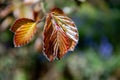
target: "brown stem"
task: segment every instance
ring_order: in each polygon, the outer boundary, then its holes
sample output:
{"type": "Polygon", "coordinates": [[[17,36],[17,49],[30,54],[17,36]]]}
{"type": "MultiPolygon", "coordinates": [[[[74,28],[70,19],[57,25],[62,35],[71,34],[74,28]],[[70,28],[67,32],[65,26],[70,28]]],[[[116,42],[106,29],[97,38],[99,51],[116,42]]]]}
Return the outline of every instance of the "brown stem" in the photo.
{"type": "Polygon", "coordinates": [[[37,24],[45,20],[46,16],[46,14],[43,18],[38,21],[37,20],[37,24]]]}

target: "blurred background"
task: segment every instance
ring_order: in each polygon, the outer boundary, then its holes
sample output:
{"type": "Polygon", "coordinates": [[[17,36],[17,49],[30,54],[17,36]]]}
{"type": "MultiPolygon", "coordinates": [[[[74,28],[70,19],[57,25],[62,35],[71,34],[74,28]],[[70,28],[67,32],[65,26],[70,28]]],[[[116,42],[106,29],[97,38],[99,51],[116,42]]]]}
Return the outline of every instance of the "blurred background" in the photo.
{"type": "Polygon", "coordinates": [[[52,62],[50,62],[43,56],[42,51],[42,39],[41,37],[43,25],[44,23],[39,24],[40,28],[39,28],[38,32],[29,44],[19,48],[15,48],[13,44],[13,39],[14,35],[9,29],[16,19],[24,17],[33,19],[33,13],[34,15],[37,11],[41,12],[39,14],[41,18],[42,16],[41,8],[39,4],[40,0],[0,0],[0,80],[120,80],[120,0],[43,0],[46,11],[49,12],[50,9],[54,7],[58,7],[62,9],[76,24],[79,32],[79,41],[74,51],[73,52],[69,52],[60,60],[56,60],[52,62]]]}

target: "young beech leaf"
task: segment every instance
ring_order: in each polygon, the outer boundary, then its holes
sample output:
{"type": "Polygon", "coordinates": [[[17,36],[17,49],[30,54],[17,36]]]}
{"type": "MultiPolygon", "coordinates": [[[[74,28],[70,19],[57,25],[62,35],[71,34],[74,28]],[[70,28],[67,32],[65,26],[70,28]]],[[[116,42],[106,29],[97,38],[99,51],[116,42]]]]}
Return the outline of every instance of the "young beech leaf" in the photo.
{"type": "Polygon", "coordinates": [[[77,44],[78,40],[78,32],[76,27],[73,21],[65,15],[63,11],[58,8],[55,8],[47,15],[45,24],[44,29],[44,53],[48,59],[49,60],[51,61],[55,59],[56,58],[60,59],[69,51],[73,51],[76,44],[77,44]]]}
{"type": "Polygon", "coordinates": [[[26,18],[21,18],[15,21],[15,22],[10,29],[12,32],[15,32],[18,28],[27,23],[34,22],[36,22],[34,20],[26,18]]]}
{"type": "Polygon", "coordinates": [[[19,47],[24,45],[28,43],[34,35],[34,34],[36,31],[36,22],[33,21],[33,20],[25,18],[20,18],[22,19],[19,19],[15,22],[11,28],[11,31],[15,33],[14,36],[14,43],[15,47],[19,47]]]}

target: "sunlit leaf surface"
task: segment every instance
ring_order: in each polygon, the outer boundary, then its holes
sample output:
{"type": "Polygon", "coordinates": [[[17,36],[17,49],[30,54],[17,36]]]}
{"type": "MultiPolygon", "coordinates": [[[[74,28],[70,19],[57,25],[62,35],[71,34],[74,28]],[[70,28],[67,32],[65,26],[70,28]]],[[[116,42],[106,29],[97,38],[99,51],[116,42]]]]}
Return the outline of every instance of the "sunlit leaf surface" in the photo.
{"type": "Polygon", "coordinates": [[[10,29],[12,32],[15,32],[18,28],[27,23],[34,22],[32,19],[25,18],[21,18],[15,21],[15,22],[10,29]]]}
{"type": "Polygon", "coordinates": [[[14,38],[14,43],[15,47],[23,46],[24,45],[28,43],[34,35],[34,34],[36,31],[36,24],[33,20],[25,18],[24,18],[17,20],[12,27],[11,30],[12,31],[15,33],[14,38]]]}

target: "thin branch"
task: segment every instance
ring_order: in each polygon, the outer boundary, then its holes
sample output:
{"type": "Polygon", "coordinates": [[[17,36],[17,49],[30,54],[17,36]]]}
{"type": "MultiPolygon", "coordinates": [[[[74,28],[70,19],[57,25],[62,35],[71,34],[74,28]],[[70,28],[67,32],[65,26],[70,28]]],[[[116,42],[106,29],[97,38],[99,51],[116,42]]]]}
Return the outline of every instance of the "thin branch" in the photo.
{"type": "Polygon", "coordinates": [[[46,16],[43,17],[43,18],[38,21],[37,20],[37,24],[45,20],[46,16]]]}
{"type": "Polygon", "coordinates": [[[47,13],[45,9],[44,2],[43,1],[40,3],[41,7],[41,8],[44,14],[46,15],[46,13],[47,13]]]}

